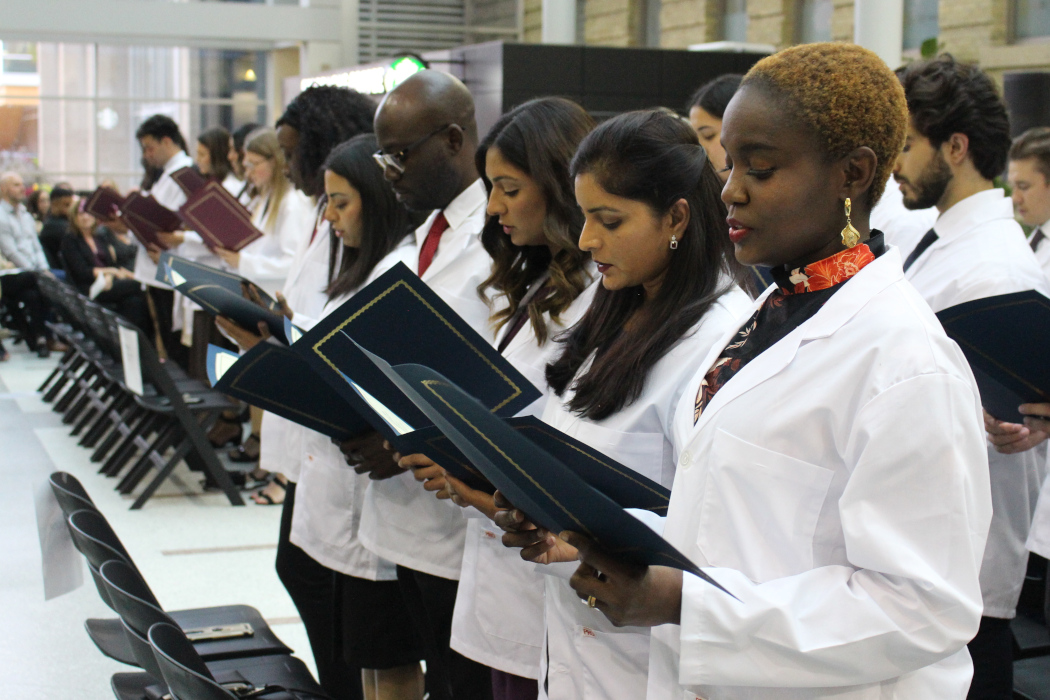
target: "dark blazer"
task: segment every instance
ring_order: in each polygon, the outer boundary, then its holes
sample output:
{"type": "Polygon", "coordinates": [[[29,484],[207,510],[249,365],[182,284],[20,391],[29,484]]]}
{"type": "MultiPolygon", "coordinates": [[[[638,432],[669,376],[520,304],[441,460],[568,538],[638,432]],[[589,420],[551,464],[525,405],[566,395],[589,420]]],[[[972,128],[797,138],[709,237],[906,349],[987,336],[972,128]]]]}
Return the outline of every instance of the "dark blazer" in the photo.
{"type": "MultiPolygon", "coordinates": [[[[80,234],[71,232],[62,241],[61,250],[68,281],[72,283],[81,293],[87,294],[95,279],[93,269],[98,266],[95,260],[95,255],[88,244],[80,234]]],[[[104,263],[103,267],[116,267],[115,260],[115,254],[104,238],[96,232],[93,238],[102,256],[104,263]]]]}

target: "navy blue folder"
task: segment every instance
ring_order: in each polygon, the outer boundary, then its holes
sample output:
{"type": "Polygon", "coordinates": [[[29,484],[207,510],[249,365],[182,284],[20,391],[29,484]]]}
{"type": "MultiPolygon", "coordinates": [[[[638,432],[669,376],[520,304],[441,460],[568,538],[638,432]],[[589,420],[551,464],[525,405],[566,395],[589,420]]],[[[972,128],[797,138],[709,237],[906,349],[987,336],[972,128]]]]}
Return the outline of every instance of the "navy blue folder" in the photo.
{"type": "Polygon", "coordinates": [[[185,282],[176,286],[175,290],[189,298],[213,316],[225,316],[243,328],[258,334],[258,321],[266,322],[271,336],[287,344],[284,321],[286,317],[270,311],[246,299],[239,293],[235,293],[220,284],[197,282],[185,282]]]}
{"type": "Polygon", "coordinates": [[[282,417],[310,429],[341,441],[368,430],[370,426],[347,406],[341,396],[311,370],[297,353],[276,343],[261,342],[242,356],[211,344],[208,349],[207,370],[213,387],[217,390],[282,417]]]}
{"type": "Polygon", "coordinates": [[[970,301],[941,311],[937,315],[948,335],[959,344],[974,373],[985,409],[998,419],[1011,422],[1022,422],[1023,416],[1017,411],[1020,403],[1050,403],[1050,365],[1044,356],[1050,344],[1050,299],[1035,291],[1031,290],[970,301]]]}
{"type": "Polygon", "coordinates": [[[674,567],[698,576],[720,589],[726,590],[668,542],[610,498],[588,484],[570,469],[440,374],[425,366],[410,364],[383,368],[391,379],[433,422],[509,501],[524,512],[532,522],[555,533],[570,530],[590,536],[606,553],[638,565],[656,565],[674,567]]]}
{"type": "Polygon", "coordinates": [[[425,363],[453,378],[498,417],[511,417],[541,396],[540,392],[407,267],[400,263],[363,288],[291,345],[348,403],[402,454],[414,453],[417,443],[405,435],[431,425],[431,420],[388,379],[363,352],[362,348],[393,364],[425,363]]]}
{"type": "MultiPolygon", "coordinates": [[[[165,251],[160,257],[157,268],[156,280],[174,288],[186,282],[198,284],[212,284],[220,286],[239,296],[243,296],[241,283],[250,283],[247,279],[235,274],[177,256],[165,251]]],[[[280,315],[280,306],[276,300],[256,285],[262,300],[267,309],[280,315]]]]}

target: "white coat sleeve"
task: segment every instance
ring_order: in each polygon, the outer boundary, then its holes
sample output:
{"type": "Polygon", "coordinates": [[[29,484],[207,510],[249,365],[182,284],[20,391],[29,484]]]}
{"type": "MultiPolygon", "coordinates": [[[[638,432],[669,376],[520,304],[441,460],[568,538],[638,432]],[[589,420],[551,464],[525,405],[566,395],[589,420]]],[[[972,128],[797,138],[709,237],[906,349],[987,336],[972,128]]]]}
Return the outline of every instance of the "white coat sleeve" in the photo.
{"type": "Polygon", "coordinates": [[[287,278],[300,241],[305,236],[309,236],[314,224],[314,212],[312,206],[304,205],[300,199],[291,192],[282,199],[273,234],[268,234],[277,238],[268,245],[249,245],[241,251],[238,269],[240,275],[251,280],[283,280],[287,278]]]}
{"type": "Polygon", "coordinates": [[[685,576],[682,605],[680,682],[683,686],[728,685],[795,687],[830,687],[868,683],[893,678],[936,662],[960,650],[977,632],[982,609],[978,576],[991,516],[991,500],[983,425],[974,389],[958,378],[932,373],[905,380],[876,395],[857,413],[844,453],[845,464],[854,466],[838,506],[849,566],[823,566],[792,576],[755,584],[736,570],[714,567],[704,570],[740,599],[735,600],[690,574],[685,576]]]}

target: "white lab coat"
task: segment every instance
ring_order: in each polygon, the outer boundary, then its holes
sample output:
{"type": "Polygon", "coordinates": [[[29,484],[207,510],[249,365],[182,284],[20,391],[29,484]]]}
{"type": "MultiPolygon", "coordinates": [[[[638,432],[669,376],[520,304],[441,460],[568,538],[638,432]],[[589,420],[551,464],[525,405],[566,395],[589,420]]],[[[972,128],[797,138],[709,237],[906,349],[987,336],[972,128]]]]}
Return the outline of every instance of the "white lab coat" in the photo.
{"type": "MultiPolygon", "coordinates": [[[[404,567],[447,579],[459,580],[467,522],[456,505],[437,499],[407,472],[385,480],[371,482],[367,490],[360,529],[361,541],[373,552],[404,567]]],[[[433,261],[421,279],[473,328],[487,339],[494,335],[489,323],[490,307],[476,292],[478,285],[487,278],[491,268],[491,260],[481,244],[480,233],[485,221],[486,191],[480,178],[456,197],[443,211],[450,226],[444,233],[433,261]]],[[[434,212],[416,232],[417,256],[429,229],[438,212],[434,212]]]]}
{"type": "MultiPolygon", "coordinates": [[[[730,329],[739,327],[738,319],[751,307],[751,298],[735,287],[718,300],[691,331],[652,367],[640,397],[616,413],[598,422],[581,417],[567,408],[571,393],[550,396],[542,418],[547,423],[668,488],[674,479],[676,458],[672,428],[680,396],[708,351],[730,329]]],[[[615,628],[598,610],[584,606],[567,581],[577,566],[569,563],[537,567],[545,573],[546,654],[541,655],[548,689],[541,697],[557,700],[631,700],[645,698],[649,651],[649,629],[633,627],[615,628]]]]}
{"type": "MultiPolygon", "coordinates": [[[[1048,283],[1013,215],[1012,203],[1000,189],[991,189],[966,198],[941,215],[934,226],[939,238],[904,274],[935,312],[975,299],[1033,289],[1048,295],[1048,283]]],[[[1001,454],[988,444],[994,514],[981,574],[985,616],[1007,619],[1014,618],[1027,564],[1026,543],[1039,490],[1046,473],[1046,444],[1023,453],[1011,455],[1001,454]]],[[[903,257],[912,251],[901,250],[903,257]]]]}
{"type": "MultiPolygon", "coordinates": [[[[321,212],[317,211],[316,232],[311,241],[315,223],[311,225],[304,233],[283,290],[283,294],[294,313],[294,324],[308,331],[317,322],[328,300],[326,292],[328,278],[330,231],[329,223],[320,219],[321,212]]],[[[282,473],[292,482],[297,482],[302,461],[303,445],[302,441],[305,428],[269,412],[264,412],[261,432],[260,467],[266,471],[282,473]]]]}
{"type": "MultiPolygon", "coordinates": [[[[502,530],[472,507],[463,511],[469,517],[459,585],[453,619],[450,645],[453,650],[484,665],[521,677],[540,679],[541,653],[544,636],[543,612],[544,578],[533,564],[521,559],[519,550],[502,546],[502,530]]],[[[581,293],[554,324],[548,319],[548,340],[542,345],[538,344],[531,325],[527,322],[504,350],[503,356],[535,386],[545,393],[520,414],[541,416],[547,401],[546,365],[558,355],[563,346],[553,340],[559,333],[575,324],[588,308],[600,281],[595,281],[581,293]]],[[[497,338],[497,346],[509,328],[504,325],[497,338]]]]}
{"type": "MultiPolygon", "coordinates": [[[[390,562],[382,559],[361,544],[358,533],[365,491],[370,480],[367,475],[359,475],[347,464],[341,451],[328,436],[299,426],[302,435],[301,467],[298,476],[289,540],[326,568],[351,576],[371,580],[396,580],[396,567],[390,562]]],[[[414,240],[407,236],[405,242],[377,263],[363,287],[398,263],[412,264],[416,254],[414,240]]],[[[355,291],[326,303],[321,314],[322,318],[337,309],[354,295],[355,291]]]]}
{"type": "Polygon", "coordinates": [[[965,645],[978,630],[982,604],[978,574],[991,512],[983,423],[977,388],[965,359],[915,290],[903,280],[899,250],[892,248],[849,280],[815,315],[746,365],[716,393],[694,426],[692,406],[703,377],[737,331],[732,329],[719,340],[683,390],[673,429],[680,459],[662,536],[737,597],[731,597],[690,574],[683,575],[681,625],[654,627],[647,700],[781,700],[831,698],[838,700],[964,699],[973,670],[965,645]]]}
{"type": "MultiPolygon", "coordinates": [[[[169,159],[165,165],[161,176],[154,184],[148,194],[164,207],[176,212],[187,200],[185,193],[171,176],[172,173],[184,167],[189,167],[193,165],[193,161],[183,150],[169,159]]],[[[156,280],[157,266],[149,257],[145,247],[140,244],[136,237],[135,242],[138,248],[134,267],[135,280],[154,287],[168,288],[164,284],[156,280]]],[[[177,247],[173,252],[181,255],[177,247]]]]}
{"type": "Polygon", "coordinates": [[[237,177],[234,173],[230,172],[224,179],[221,184],[226,190],[236,198],[239,198],[245,187],[245,182],[237,177]]]}
{"type": "Polygon", "coordinates": [[[918,210],[909,210],[904,206],[902,194],[896,182],[891,179],[887,184],[884,194],[872,209],[869,220],[871,228],[883,232],[886,244],[898,247],[905,255],[914,249],[924,234],[932,228],[939,214],[938,210],[934,207],[918,210]]]}
{"type": "Polygon", "coordinates": [[[241,249],[237,273],[258,285],[271,295],[283,289],[301,240],[311,232],[316,216],[314,204],[307,195],[291,187],[281,200],[275,222],[271,224],[267,204],[269,197],[261,198],[252,209],[252,223],[265,235],[241,249]]]}
{"type": "Polygon", "coordinates": [[[1050,277],[1050,221],[1047,221],[1039,227],[1043,232],[1045,237],[1040,241],[1034,252],[1036,259],[1041,268],[1048,277],[1050,277]]]}

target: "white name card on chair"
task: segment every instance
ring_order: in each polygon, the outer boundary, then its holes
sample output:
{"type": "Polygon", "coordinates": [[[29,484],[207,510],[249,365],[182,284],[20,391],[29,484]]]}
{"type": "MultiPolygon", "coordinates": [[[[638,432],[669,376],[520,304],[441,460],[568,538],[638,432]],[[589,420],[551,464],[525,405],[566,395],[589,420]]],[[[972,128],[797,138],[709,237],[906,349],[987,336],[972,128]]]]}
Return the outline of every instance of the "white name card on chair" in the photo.
{"type": "Polygon", "coordinates": [[[125,383],[128,389],[137,395],[143,395],[143,383],[140,363],[139,344],[139,338],[136,330],[120,326],[119,333],[125,383]]]}
{"type": "Polygon", "coordinates": [[[45,479],[35,490],[35,500],[37,523],[41,549],[42,569],[45,600],[50,600],[75,590],[83,584],[83,564],[79,553],[73,544],[66,520],[49,482],[45,479]]]}

